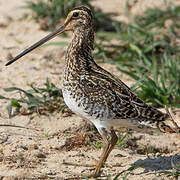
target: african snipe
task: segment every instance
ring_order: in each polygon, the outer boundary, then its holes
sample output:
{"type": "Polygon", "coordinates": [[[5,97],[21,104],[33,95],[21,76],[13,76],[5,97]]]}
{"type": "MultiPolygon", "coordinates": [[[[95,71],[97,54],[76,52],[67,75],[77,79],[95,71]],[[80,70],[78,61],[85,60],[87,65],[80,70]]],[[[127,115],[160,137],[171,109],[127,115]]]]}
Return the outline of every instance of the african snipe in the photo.
{"type": "Polygon", "coordinates": [[[32,50],[61,33],[65,31],[73,31],[73,38],[67,50],[65,60],[66,58],[62,87],[64,100],[68,107],[77,114],[89,120],[94,124],[101,135],[104,142],[103,152],[92,176],[96,177],[100,175],[100,170],[116,143],[118,138],[113,128],[119,126],[138,130],[141,129],[145,131],[149,128],[160,127],[164,130],[168,127],[163,123],[168,117],[168,115],[163,113],[152,107],[146,104],[133,93],[128,86],[127,86],[118,78],[102,68],[98,65],[94,61],[91,53],[93,49],[94,37],[93,16],[91,10],[84,6],[80,6],[73,9],[68,15],[63,25],[54,32],[50,34],[27,49],[11,60],[5,65],[9,65],[32,50]]]}

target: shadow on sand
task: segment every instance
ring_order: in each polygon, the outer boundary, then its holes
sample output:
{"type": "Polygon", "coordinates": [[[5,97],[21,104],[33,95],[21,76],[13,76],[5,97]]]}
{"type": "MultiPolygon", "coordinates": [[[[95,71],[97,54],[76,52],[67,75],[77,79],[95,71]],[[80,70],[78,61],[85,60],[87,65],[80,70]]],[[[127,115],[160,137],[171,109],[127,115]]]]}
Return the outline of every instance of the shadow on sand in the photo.
{"type": "Polygon", "coordinates": [[[144,168],[144,172],[142,172],[139,174],[146,173],[152,171],[157,171],[170,170],[175,169],[180,170],[180,154],[175,154],[177,155],[166,156],[162,156],[154,158],[147,158],[143,160],[141,159],[137,160],[133,165],[132,163],[132,166],[136,165],[137,166],[142,166],[140,167],[144,168]]]}

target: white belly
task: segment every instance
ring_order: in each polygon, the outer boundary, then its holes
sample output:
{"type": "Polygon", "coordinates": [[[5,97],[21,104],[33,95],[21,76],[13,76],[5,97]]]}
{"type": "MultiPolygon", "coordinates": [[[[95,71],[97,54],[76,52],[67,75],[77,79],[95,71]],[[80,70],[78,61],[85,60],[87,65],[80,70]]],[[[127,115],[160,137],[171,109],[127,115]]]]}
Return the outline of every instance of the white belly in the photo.
{"type": "Polygon", "coordinates": [[[81,98],[78,102],[74,99],[76,98],[71,97],[73,96],[69,94],[71,93],[67,91],[63,91],[63,97],[66,104],[71,110],[72,111],[77,114],[84,117],[89,119],[91,117],[83,110],[85,109],[81,106],[78,106],[79,102],[80,104],[82,100],[83,102],[83,98],[81,98]]]}
{"type": "Polygon", "coordinates": [[[107,108],[99,106],[94,104],[92,109],[92,105],[90,104],[88,104],[88,108],[86,108],[87,104],[85,106],[83,105],[85,100],[83,96],[80,100],[76,101],[70,93],[69,91],[63,90],[63,94],[64,100],[66,104],[73,112],[82,117],[89,120],[95,125],[97,129],[99,129],[103,127],[108,128],[110,128],[109,120],[113,118],[112,115],[107,108]],[[97,118],[97,113],[103,114],[103,116],[99,118],[97,118]],[[88,112],[90,112],[91,110],[92,114],[88,112]]]}
{"type": "MultiPolygon", "coordinates": [[[[114,118],[114,114],[109,112],[111,111],[107,109],[106,106],[101,105],[101,106],[94,104],[92,109],[92,107],[91,104],[88,104],[89,108],[87,108],[86,109],[87,103],[86,106],[83,106],[85,99],[84,101],[84,97],[77,101],[73,97],[69,91],[63,90],[63,94],[64,100],[66,104],[73,112],[82,117],[91,121],[96,127],[99,131],[100,132],[102,127],[103,128],[109,129],[112,127],[117,127],[115,128],[122,127],[126,127],[138,130],[137,128],[138,125],[142,125],[144,124],[140,124],[138,120],[126,119],[112,119],[114,118]],[[97,113],[103,114],[104,115],[99,118],[97,118],[97,113]],[[88,113],[91,111],[93,114],[88,113]]],[[[144,127],[143,129],[145,129],[144,127]]],[[[147,129],[146,130],[147,132],[147,129]]]]}

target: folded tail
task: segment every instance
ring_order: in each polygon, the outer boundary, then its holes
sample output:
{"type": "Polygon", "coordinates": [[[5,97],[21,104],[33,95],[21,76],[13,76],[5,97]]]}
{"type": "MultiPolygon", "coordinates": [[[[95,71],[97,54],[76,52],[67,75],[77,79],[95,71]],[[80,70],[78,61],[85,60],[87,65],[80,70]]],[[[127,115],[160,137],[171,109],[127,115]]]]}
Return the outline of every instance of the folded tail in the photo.
{"type": "Polygon", "coordinates": [[[177,125],[175,121],[174,123],[174,121],[168,114],[164,114],[164,118],[163,121],[157,121],[157,126],[160,131],[166,133],[180,133],[180,129],[177,125]],[[175,125],[175,127],[173,127],[169,125],[165,122],[169,121],[173,122],[171,124],[175,125]]]}

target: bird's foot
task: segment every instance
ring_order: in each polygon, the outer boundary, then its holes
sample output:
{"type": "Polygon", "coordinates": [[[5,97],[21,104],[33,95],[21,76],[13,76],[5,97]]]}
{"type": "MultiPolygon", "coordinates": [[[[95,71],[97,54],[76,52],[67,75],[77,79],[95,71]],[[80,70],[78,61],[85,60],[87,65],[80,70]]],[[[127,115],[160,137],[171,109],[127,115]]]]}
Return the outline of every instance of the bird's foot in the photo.
{"type": "Polygon", "coordinates": [[[68,179],[73,180],[79,179],[77,180],[81,179],[94,178],[100,177],[104,177],[101,175],[101,172],[97,173],[96,172],[90,173],[71,173],[73,172],[70,173],[73,177],[67,179],[70,180],[68,179]]]}
{"type": "Polygon", "coordinates": [[[101,175],[101,171],[97,172],[94,171],[93,173],[89,173],[87,174],[81,175],[81,177],[86,178],[91,178],[104,177],[102,176],[101,175]]]}
{"type": "Polygon", "coordinates": [[[71,174],[76,177],[73,177],[73,179],[78,179],[91,178],[95,178],[100,176],[101,174],[100,168],[98,167],[94,164],[84,164],[80,163],[82,164],[71,162],[66,162],[64,159],[63,164],[65,165],[74,166],[81,167],[79,166],[86,167],[90,167],[89,170],[91,172],[86,174],[82,173],[75,173],[71,174]]]}

